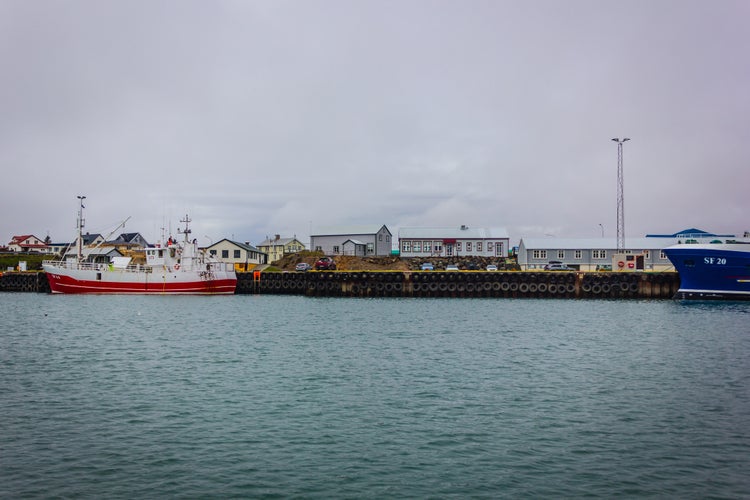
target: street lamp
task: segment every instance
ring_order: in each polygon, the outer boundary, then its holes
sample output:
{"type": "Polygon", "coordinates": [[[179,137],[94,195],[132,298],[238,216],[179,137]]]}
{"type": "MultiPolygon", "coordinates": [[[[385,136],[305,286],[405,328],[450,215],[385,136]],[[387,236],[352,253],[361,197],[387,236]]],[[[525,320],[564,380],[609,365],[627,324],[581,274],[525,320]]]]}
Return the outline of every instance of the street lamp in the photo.
{"type": "Polygon", "coordinates": [[[604,235],[604,226],[600,223],[601,224],[597,224],[600,226],[601,230],[601,235],[603,239],[604,235]]]}
{"type": "Polygon", "coordinates": [[[617,178],[618,187],[617,194],[617,251],[622,252],[625,246],[624,211],[623,173],[623,143],[631,139],[627,138],[620,139],[616,138],[611,139],[618,144],[618,155],[617,178]]]}

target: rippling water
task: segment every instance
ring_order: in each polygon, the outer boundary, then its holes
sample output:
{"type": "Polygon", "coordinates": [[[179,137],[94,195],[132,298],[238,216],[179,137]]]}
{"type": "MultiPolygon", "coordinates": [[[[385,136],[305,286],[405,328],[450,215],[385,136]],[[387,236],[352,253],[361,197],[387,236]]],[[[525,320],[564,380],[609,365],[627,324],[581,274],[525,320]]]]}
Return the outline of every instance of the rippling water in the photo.
{"type": "Polygon", "coordinates": [[[189,297],[68,296],[0,293],[0,491],[2,497],[132,498],[137,497],[438,497],[746,497],[750,494],[750,303],[478,299],[356,299],[273,296],[189,297]]]}

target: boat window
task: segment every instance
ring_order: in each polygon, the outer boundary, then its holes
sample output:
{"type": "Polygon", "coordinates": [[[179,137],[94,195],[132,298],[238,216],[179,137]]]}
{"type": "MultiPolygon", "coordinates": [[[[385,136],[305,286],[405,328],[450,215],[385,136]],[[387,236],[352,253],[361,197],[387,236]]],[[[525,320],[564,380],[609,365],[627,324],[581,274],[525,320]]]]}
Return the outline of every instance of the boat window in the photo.
{"type": "Polygon", "coordinates": [[[684,265],[687,267],[695,267],[695,261],[691,259],[687,259],[684,261],[684,265]]]}

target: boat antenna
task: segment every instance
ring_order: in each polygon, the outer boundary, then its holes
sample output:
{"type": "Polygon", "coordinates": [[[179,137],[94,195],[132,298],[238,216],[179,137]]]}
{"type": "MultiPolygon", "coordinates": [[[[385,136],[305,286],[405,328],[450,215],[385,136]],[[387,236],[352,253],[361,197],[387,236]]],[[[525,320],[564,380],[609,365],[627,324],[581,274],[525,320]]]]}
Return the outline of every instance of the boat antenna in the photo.
{"type": "Polygon", "coordinates": [[[185,223],[185,229],[183,230],[178,229],[178,233],[181,233],[185,235],[185,241],[188,242],[189,240],[189,235],[192,231],[189,227],[189,222],[190,224],[191,220],[188,215],[186,213],[185,218],[179,221],[185,223]]]}
{"type": "Polygon", "coordinates": [[[82,230],[85,224],[83,217],[83,209],[86,207],[83,205],[83,201],[87,197],[79,194],[77,197],[79,200],[79,207],[77,223],[78,238],[77,241],[77,258],[79,262],[82,260],[82,250],[83,246],[82,241],[82,230]]]}

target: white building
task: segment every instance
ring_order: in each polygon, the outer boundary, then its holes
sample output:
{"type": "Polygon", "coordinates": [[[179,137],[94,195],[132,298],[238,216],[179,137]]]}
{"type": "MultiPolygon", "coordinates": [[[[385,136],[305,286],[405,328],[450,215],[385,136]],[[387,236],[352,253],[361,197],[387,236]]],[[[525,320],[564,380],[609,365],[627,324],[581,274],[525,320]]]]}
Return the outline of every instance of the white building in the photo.
{"type": "Polygon", "coordinates": [[[401,257],[457,257],[466,256],[489,257],[506,257],[509,247],[509,237],[507,231],[503,228],[497,228],[471,227],[463,225],[458,227],[404,227],[399,229],[399,248],[401,257]]]}
{"type": "MultiPolygon", "coordinates": [[[[613,258],[617,253],[617,242],[615,238],[525,238],[520,241],[518,252],[518,263],[522,270],[541,269],[551,261],[561,262],[574,269],[585,271],[608,270],[612,269],[613,258]]],[[[679,242],[677,238],[667,238],[647,237],[645,238],[626,238],[623,254],[643,255],[644,270],[651,271],[663,271],[674,270],[673,266],[661,249],[679,242]]]]}

